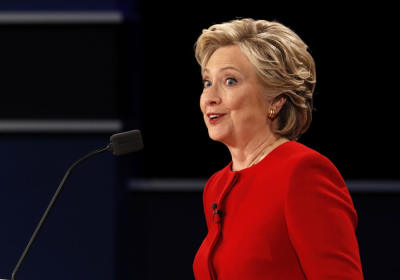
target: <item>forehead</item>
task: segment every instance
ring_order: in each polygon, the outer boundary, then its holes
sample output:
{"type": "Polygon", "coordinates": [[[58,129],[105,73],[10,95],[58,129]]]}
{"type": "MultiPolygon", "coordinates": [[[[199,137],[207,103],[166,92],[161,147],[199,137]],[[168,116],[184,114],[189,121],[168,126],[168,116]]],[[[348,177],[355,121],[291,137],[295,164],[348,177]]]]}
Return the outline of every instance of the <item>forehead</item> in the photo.
{"type": "Polygon", "coordinates": [[[211,56],[204,68],[202,72],[209,72],[218,71],[224,68],[231,67],[235,68],[241,72],[253,71],[253,67],[245,54],[243,53],[238,45],[232,45],[230,46],[226,46],[218,48],[211,56]]]}

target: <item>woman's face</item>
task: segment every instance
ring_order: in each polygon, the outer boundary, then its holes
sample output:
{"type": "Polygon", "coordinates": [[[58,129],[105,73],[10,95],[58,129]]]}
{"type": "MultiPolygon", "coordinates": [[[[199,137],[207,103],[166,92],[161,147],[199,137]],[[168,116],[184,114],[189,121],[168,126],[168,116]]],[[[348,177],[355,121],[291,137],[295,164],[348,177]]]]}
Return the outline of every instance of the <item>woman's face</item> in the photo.
{"type": "Polygon", "coordinates": [[[263,133],[267,130],[267,115],[269,104],[265,99],[266,87],[262,85],[253,66],[237,45],[232,45],[219,48],[213,54],[205,66],[202,72],[204,87],[200,100],[200,105],[208,131],[210,138],[228,145],[234,146],[251,139],[258,134],[263,133]]]}

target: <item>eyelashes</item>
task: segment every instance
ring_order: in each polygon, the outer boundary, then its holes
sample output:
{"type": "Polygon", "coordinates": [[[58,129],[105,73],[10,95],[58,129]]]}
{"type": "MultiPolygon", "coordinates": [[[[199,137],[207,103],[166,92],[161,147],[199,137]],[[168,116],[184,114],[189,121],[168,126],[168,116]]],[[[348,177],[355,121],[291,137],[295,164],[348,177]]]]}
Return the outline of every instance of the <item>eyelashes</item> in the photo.
{"type": "Polygon", "coordinates": [[[203,87],[204,89],[210,87],[211,85],[211,81],[203,79],[202,83],[203,81],[203,87]]]}
{"type": "MultiPolygon", "coordinates": [[[[224,81],[224,85],[228,86],[232,86],[236,85],[238,81],[236,81],[238,80],[232,77],[227,77],[224,81]]],[[[205,89],[211,86],[212,84],[210,80],[204,79],[202,80],[203,86],[204,90],[205,89]]]]}
{"type": "Polygon", "coordinates": [[[230,77],[231,78],[227,78],[225,81],[225,85],[230,86],[232,86],[236,84],[237,82],[238,81],[234,78],[230,77]]]}

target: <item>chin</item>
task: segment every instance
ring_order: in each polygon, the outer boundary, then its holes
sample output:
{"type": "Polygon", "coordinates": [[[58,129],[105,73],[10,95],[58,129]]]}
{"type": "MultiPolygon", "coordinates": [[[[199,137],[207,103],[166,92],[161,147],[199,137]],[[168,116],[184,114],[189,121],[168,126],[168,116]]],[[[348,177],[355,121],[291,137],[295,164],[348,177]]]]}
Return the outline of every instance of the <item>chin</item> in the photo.
{"type": "Polygon", "coordinates": [[[220,133],[210,132],[209,130],[209,138],[215,141],[221,142],[225,142],[224,141],[227,137],[227,135],[220,133]]]}

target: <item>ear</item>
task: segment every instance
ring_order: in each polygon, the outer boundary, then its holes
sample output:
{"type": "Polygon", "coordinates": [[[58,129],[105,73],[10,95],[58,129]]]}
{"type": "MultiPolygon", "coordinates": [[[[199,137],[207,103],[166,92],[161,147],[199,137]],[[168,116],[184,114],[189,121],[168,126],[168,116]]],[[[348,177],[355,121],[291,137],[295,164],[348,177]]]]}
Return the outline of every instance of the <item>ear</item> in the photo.
{"type": "Polygon", "coordinates": [[[280,95],[274,98],[271,103],[271,109],[272,107],[275,111],[277,115],[278,114],[280,110],[281,110],[287,99],[286,95],[282,94],[280,94],[280,95]]]}

